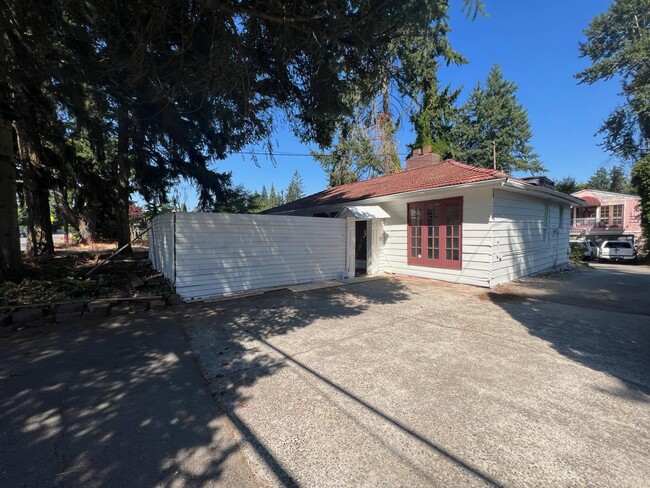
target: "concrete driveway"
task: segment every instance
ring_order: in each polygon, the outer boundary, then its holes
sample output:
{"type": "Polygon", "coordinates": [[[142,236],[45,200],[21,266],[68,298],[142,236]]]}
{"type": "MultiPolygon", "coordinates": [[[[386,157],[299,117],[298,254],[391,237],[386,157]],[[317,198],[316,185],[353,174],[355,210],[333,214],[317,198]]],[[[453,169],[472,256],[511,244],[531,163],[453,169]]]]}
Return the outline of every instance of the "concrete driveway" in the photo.
{"type": "Polygon", "coordinates": [[[233,426],[214,404],[199,372],[191,352],[174,320],[161,315],[142,315],[110,319],[105,322],[47,326],[0,338],[0,487],[129,487],[252,486],[255,481],[231,433],[233,426]]]}
{"type": "Polygon", "coordinates": [[[577,272],[561,273],[554,273],[544,277],[537,277],[527,278],[499,287],[499,291],[572,305],[576,305],[596,309],[618,312],[650,315],[650,266],[630,264],[598,263],[590,263],[589,266],[583,266],[577,272]]]}
{"type": "Polygon", "coordinates": [[[650,475],[650,316],[635,313],[593,309],[584,301],[569,299],[569,304],[537,298],[504,294],[413,279],[386,279],[297,294],[286,291],[188,308],[183,321],[212,392],[238,429],[249,465],[270,486],[600,486],[648,486],[650,475]]]}

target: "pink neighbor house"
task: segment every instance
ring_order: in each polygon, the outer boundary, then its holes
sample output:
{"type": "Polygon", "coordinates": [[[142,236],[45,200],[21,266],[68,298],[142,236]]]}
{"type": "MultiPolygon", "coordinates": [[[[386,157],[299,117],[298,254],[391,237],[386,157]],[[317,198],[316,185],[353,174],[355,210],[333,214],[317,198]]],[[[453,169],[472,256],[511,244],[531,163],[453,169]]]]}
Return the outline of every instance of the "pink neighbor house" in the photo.
{"type": "Polygon", "coordinates": [[[642,234],[640,215],[640,196],[630,195],[591,189],[585,189],[571,194],[585,201],[584,205],[572,206],[570,233],[571,239],[583,239],[592,240],[598,245],[605,240],[625,239],[631,241],[635,244],[641,244],[642,234]]]}

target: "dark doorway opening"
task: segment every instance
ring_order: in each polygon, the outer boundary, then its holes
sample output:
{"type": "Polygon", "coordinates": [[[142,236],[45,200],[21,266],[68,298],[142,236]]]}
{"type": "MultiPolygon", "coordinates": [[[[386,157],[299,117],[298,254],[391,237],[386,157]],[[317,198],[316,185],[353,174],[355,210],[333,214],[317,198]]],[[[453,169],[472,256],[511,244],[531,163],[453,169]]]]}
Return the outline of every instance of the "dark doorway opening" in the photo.
{"type": "Polygon", "coordinates": [[[355,221],[355,276],[365,275],[367,272],[367,221],[355,221]]]}

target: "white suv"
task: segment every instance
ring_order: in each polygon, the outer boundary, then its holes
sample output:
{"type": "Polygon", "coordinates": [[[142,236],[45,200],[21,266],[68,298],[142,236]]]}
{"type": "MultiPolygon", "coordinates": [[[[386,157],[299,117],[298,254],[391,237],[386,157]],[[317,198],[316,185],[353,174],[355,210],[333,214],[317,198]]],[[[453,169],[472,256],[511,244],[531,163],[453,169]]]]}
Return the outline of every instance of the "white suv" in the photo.
{"type": "Polygon", "coordinates": [[[613,240],[615,241],[604,241],[600,246],[598,257],[600,261],[636,261],[637,257],[636,251],[629,241],[613,240]]]}

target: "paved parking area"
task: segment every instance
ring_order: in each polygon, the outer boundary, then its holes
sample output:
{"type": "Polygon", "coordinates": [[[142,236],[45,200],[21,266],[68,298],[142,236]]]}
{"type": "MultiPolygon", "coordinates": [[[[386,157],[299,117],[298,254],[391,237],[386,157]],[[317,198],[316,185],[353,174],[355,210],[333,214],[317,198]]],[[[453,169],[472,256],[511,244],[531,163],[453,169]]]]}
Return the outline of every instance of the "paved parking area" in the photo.
{"type": "Polygon", "coordinates": [[[233,426],[213,402],[195,363],[193,356],[174,319],[160,314],[155,316],[141,314],[128,317],[111,318],[99,323],[58,324],[23,331],[0,338],[0,487],[23,487],[241,487],[256,486],[256,481],[231,434],[233,426]]]}
{"type": "Polygon", "coordinates": [[[298,293],[286,291],[187,308],[182,321],[215,398],[228,413],[241,436],[246,459],[263,482],[275,486],[630,486],[648,486],[650,467],[650,316],[627,311],[594,310],[573,299],[571,305],[539,297],[505,295],[472,288],[439,284],[422,280],[389,278],[335,288],[298,293]]]}
{"type": "Polygon", "coordinates": [[[650,266],[627,263],[590,263],[578,272],[562,273],[554,273],[544,277],[531,277],[499,287],[500,291],[525,296],[571,305],[577,305],[589,308],[618,312],[650,315],[650,266]]]}

